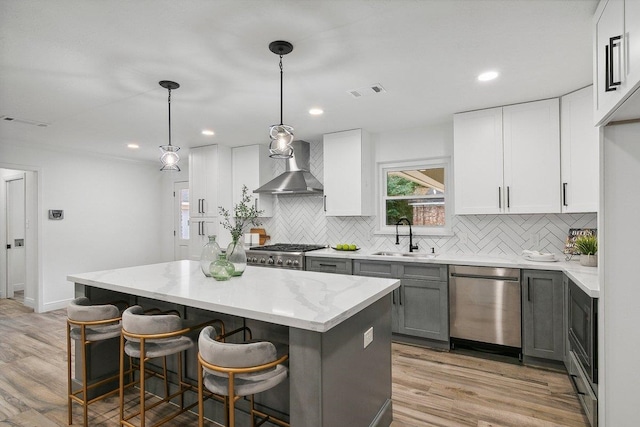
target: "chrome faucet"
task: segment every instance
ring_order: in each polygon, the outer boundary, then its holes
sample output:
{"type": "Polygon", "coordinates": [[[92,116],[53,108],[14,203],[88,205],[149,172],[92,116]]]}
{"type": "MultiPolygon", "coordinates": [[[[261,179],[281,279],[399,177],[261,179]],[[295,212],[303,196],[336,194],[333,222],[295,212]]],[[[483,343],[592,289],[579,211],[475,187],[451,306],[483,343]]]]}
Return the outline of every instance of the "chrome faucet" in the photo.
{"type": "Polygon", "coordinates": [[[396,224],[396,245],[399,245],[399,238],[400,236],[398,232],[398,225],[400,225],[404,220],[409,227],[409,252],[413,252],[413,251],[418,249],[418,245],[413,245],[412,236],[412,232],[411,223],[409,219],[405,217],[401,217],[396,224]]]}

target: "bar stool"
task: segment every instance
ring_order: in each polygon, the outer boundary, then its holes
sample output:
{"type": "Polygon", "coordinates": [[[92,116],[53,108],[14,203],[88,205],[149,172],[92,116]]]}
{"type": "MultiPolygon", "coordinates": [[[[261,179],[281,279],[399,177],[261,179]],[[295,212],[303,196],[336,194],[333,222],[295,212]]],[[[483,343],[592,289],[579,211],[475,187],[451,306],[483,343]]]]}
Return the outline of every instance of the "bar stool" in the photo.
{"type": "Polygon", "coordinates": [[[258,426],[268,421],[284,427],[289,427],[288,423],[254,408],[254,394],[268,390],[285,381],[288,375],[288,368],[283,364],[288,358],[288,354],[279,357],[276,347],[272,342],[251,340],[251,332],[249,328],[243,327],[228,333],[218,335],[216,329],[212,326],[207,326],[200,333],[198,343],[199,348],[198,361],[199,383],[198,382],[199,427],[204,427],[204,417],[203,396],[204,388],[216,394],[225,396],[225,423],[227,427],[235,427],[235,402],[244,396],[250,396],[250,405],[251,425],[255,426],[255,416],[261,417],[258,426]],[[226,338],[240,332],[247,332],[249,336],[249,341],[237,344],[223,342],[226,338]]]}
{"type": "Polygon", "coordinates": [[[144,312],[141,306],[137,305],[124,310],[122,317],[122,327],[120,345],[120,426],[136,427],[130,420],[138,416],[140,420],[140,427],[145,427],[147,411],[163,403],[169,402],[179,396],[180,408],[156,422],[153,427],[163,424],[197,405],[197,401],[189,405],[184,406],[184,392],[196,388],[183,379],[182,352],[194,346],[193,341],[187,334],[204,326],[217,323],[224,331],[224,323],[220,320],[215,320],[192,326],[187,326],[176,311],[156,314],[150,314],[144,312]],[[139,410],[125,417],[124,404],[124,388],[125,354],[131,357],[139,359],[139,410]],[[164,398],[149,405],[145,404],[145,381],[152,376],[160,378],[164,381],[164,398]],[[178,358],[178,390],[170,395],[167,370],[167,356],[176,354],[178,358]],[[150,359],[163,357],[163,372],[160,373],[150,369],[146,364],[150,359]]]}
{"type": "Polygon", "coordinates": [[[120,378],[118,374],[104,378],[91,384],[87,384],[87,352],[89,345],[119,336],[121,332],[120,311],[115,304],[91,305],[91,301],[85,297],[80,297],[71,301],[67,308],[67,338],[68,392],[68,421],[71,426],[72,422],[72,402],[79,403],[83,408],[83,417],[84,427],[88,426],[88,406],[97,401],[118,393],[118,388],[105,392],[89,399],[88,394],[92,389],[116,380],[120,378]],[[82,376],[80,389],[74,391],[72,386],[71,339],[76,343],[76,347],[80,344],[80,361],[76,360],[76,365],[80,363],[82,376]]]}

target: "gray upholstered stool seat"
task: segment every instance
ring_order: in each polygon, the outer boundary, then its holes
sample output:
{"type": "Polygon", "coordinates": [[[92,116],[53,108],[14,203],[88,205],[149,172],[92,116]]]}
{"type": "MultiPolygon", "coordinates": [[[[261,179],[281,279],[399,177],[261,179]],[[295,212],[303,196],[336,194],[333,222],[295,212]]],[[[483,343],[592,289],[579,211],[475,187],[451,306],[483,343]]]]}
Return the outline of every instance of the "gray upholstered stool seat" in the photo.
{"type": "Polygon", "coordinates": [[[88,395],[96,387],[118,380],[119,375],[110,376],[88,385],[87,374],[87,349],[90,344],[118,337],[121,333],[120,310],[116,305],[110,304],[92,305],[90,300],[85,297],[80,297],[71,301],[67,308],[67,349],[68,371],[68,414],[69,424],[72,424],[72,402],[77,402],[83,406],[83,417],[84,425],[88,426],[88,405],[96,401],[117,393],[118,388],[100,394],[88,395]],[[76,341],[76,346],[80,346],[80,358],[76,360],[76,372],[81,371],[81,388],[73,391],[72,370],[71,340],[76,341]]]}
{"type": "MultiPolygon", "coordinates": [[[[252,423],[255,416],[259,416],[272,422],[287,427],[287,423],[263,412],[255,410],[253,395],[271,389],[286,380],[288,375],[288,369],[284,364],[288,358],[288,354],[279,354],[278,349],[273,343],[267,341],[251,340],[241,343],[228,343],[222,341],[227,337],[239,332],[251,331],[247,328],[241,328],[228,334],[219,334],[213,326],[208,326],[201,331],[198,342],[199,352],[198,356],[199,370],[203,374],[199,380],[199,390],[201,394],[203,386],[213,393],[228,397],[228,408],[226,408],[227,426],[233,427],[235,422],[235,403],[241,396],[250,396],[252,423]]],[[[199,425],[203,427],[203,407],[200,403],[199,425]]]]}
{"type": "Polygon", "coordinates": [[[183,373],[182,352],[194,346],[193,340],[185,335],[196,329],[211,323],[217,323],[224,329],[223,321],[217,320],[194,326],[189,326],[179,315],[170,313],[146,314],[141,306],[136,305],[125,310],[122,315],[122,321],[120,371],[124,372],[124,354],[139,359],[140,378],[139,385],[139,409],[135,412],[125,415],[124,392],[124,385],[122,379],[120,385],[120,424],[126,426],[133,426],[132,420],[137,417],[141,426],[146,426],[146,411],[159,404],[169,402],[174,398],[180,396],[180,406],[172,412],[153,425],[157,426],[166,423],[180,414],[196,406],[198,401],[188,405],[184,404],[183,393],[194,388],[184,380],[183,373]],[[148,406],[145,402],[145,381],[150,376],[160,377],[164,382],[164,398],[148,406]],[[177,390],[169,395],[169,390],[166,358],[171,355],[177,355],[177,390]],[[163,357],[163,365],[162,374],[150,369],[147,363],[150,359],[163,357]]]}

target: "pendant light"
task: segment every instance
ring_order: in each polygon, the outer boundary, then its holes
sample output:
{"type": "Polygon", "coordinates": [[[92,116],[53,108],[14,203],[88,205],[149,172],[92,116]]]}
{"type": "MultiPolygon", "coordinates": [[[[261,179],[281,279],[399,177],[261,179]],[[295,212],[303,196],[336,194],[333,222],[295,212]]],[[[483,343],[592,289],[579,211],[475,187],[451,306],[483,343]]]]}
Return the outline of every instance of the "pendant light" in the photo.
{"type": "Polygon", "coordinates": [[[280,56],[279,68],[280,66],[280,124],[271,126],[269,132],[271,141],[269,145],[270,157],[282,159],[293,158],[293,149],[291,145],[294,136],[293,131],[293,127],[283,124],[283,72],[282,57],[293,50],[292,44],[286,41],[275,41],[269,44],[270,51],[280,56]]]}
{"type": "Polygon", "coordinates": [[[162,154],[160,159],[163,165],[160,171],[181,171],[178,165],[179,157],[177,153],[180,148],[171,144],[171,90],[181,87],[178,83],[171,81],[164,80],[159,82],[160,86],[168,90],[168,126],[169,132],[168,145],[161,145],[160,148],[162,154]]]}

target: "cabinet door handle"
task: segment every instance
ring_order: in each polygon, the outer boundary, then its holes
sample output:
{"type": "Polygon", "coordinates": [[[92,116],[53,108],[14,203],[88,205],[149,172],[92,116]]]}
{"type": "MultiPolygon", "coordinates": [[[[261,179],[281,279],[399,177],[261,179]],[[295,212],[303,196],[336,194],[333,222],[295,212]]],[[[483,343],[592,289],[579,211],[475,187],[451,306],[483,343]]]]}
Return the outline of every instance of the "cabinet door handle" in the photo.
{"type": "Polygon", "coordinates": [[[502,209],[502,191],[501,187],[498,187],[498,193],[499,209],[502,209]]]}
{"type": "Polygon", "coordinates": [[[621,83],[621,81],[615,81],[613,76],[614,72],[614,48],[620,47],[621,36],[614,36],[609,39],[609,44],[605,46],[605,92],[614,91],[618,89],[614,86],[619,86],[621,83]]]}
{"type": "Polygon", "coordinates": [[[396,303],[396,299],[395,294],[396,296],[396,291],[395,289],[392,293],[392,305],[395,305],[396,303]]]}
{"type": "Polygon", "coordinates": [[[530,277],[527,277],[527,299],[530,303],[531,299],[531,295],[530,282],[530,277]]]}
{"type": "Polygon", "coordinates": [[[254,201],[254,207],[256,211],[260,210],[258,208],[258,198],[255,198],[254,201]]]}
{"type": "Polygon", "coordinates": [[[563,206],[568,206],[567,201],[566,203],[567,197],[566,198],[567,194],[566,192],[567,188],[567,184],[566,182],[562,184],[563,186],[562,190],[563,206]]]}
{"type": "Polygon", "coordinates": [[[510,208],[510,186],[507,186],[507,208],[510,208]]]}
{"type": "Polygon", "coordinates": [[[398,288],[399,302],[400,305],[403,305],[402,296],[402,288],[398,288]]]}
{"type": "Polygon", "coordinates": [[[325,213],[327,211],[327,207],[326,200],[327,202],[327,197],[325,194],[323,197],[323,208],[325,213]]]}

